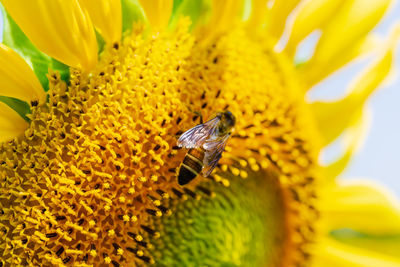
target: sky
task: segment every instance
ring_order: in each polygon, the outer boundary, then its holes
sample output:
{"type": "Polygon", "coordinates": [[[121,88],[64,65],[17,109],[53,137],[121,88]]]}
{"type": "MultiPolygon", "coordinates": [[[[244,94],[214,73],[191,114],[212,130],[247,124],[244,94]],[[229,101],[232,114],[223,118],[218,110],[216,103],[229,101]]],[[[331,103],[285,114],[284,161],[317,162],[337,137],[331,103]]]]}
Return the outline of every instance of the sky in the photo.
{"type": "MultiPolygon", "coordinates": [[[[375,93],[368,102],[368,106],[372,112],[372,121],[370,129],[364,144],[353,159],[348,167],[342,175],[342,179],[350,180],[359,179],[370,179],[386,186],[400,198],[400,99],[400,79],[397,79],[389,85],[382,88],[375,93]]],[[[358,62],[330,77],[311,91],[309,95],[310,99],[331,99],[343,95],[348,84],[359,72],[365,68],[367,62],[358,62]]],[[[375,28],[374,32],[381,36],[387,36],[391,27],[396,21],[400,22],[400,1],[397,1],[392,10],[387,14],[382,22],[375,28]]],[[[338,144],[334,144],[327,149],[322,158],[326,160],[332,159],[340,152],[338,144]]],[[[400,77],[400,46],[399,44],[395,62],[397,69],[396,77],[400,77]]],[[[0,13],[0,39],[2,34],[2,17],[0,13]]],[[[309,49],[305,43],[305,51],[309,49]]]]}

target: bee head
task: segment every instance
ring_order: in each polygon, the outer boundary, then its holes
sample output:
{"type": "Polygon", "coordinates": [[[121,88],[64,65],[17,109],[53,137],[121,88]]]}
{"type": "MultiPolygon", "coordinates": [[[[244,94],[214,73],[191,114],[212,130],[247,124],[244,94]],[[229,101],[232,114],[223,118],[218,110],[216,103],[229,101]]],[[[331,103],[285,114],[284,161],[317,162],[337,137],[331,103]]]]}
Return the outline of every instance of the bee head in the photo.
{"type": "Polygon", "coordinates": [[[228,129],[230,129],[234,127],[236,120],[235,116],[229,111],[224,111],[222,114],[222,118],[221,118],[224,123],[228,129]]]}

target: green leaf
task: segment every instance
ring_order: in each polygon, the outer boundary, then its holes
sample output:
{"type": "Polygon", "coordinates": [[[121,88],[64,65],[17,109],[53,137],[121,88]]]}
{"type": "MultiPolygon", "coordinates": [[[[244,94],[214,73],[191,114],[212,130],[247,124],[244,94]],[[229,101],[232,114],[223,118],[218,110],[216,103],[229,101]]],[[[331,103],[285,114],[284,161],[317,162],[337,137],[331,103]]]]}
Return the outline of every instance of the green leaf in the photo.
{"type": "Polygon", "coordinates": [[[138,0],[121,0],[122,14],[122,23],[123,33],[131,31],[133,23],[139,21],[144,21],[145,17],[144,12],[138,0]]]}
{"type": "Polygon", "coordinates": [[[0,101],[6,104],[13,109],[22,117],[23,117],[28,123],[30,120],[26,115],[31,113],[29,104],[24,101],[10,97],[2,96],[0,96],[0,101]]]}
{"type": "Polygon", "coordinates": [[[175,28],[177,23],[182,16],[186,16],[190,18],[192,23],[190,27],[191,31],[201,20],[205,18],[204,14],[210,13],[210,9],[211,9],[209,1],[201,0],[179,0],[174,2],[173,9],[170,22],[169,28],[175,28]]]}
{"type": "Polygon", "coordinates": [[[64,81],[68,82],[69,76],[69,67],[66,65],[50,57],[37,49],[31,42],[11,17],[5,10],[3,6],[1,6],[3,13],[4,26],[3,33],[3,43],[14,50],[25,59],[27,63],[31,66],[43,87],[46,92],[49,88],[49,84],[48,80],[46,76],[49,68],[60,72],[61,77],[64,81]]]}

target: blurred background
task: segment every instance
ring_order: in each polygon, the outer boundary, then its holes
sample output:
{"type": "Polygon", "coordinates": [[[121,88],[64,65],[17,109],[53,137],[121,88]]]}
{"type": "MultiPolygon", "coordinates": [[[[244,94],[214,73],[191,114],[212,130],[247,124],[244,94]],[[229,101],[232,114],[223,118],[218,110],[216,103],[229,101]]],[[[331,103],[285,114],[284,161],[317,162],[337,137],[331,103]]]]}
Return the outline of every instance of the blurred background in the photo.
{"type": "MultiPolygon", "coordinates": [[[[385,85],[373,95],[369,101],[368,105],[373,114],[369,132],[363,146],[358,152],[342,175],[343,179],[349,180],[363,178],[374,180],[386,186],[400,198],[400,104],[400,45],[398,45],[398,51],[395,64],[396,72],[391,83],[385,85]]],[[[308,93],[309,100],[323,99],[332,100],[342,97],[345,93],[348,85],[358,73],[366,67],[371,61],[369,59],[354,63],[331,76],[308,93]]],[[[375,28],[374,32],[381,37],[386,37],[397,20],[400,24],[400,1],[397,1],[393,7],[386,15],[379,25],[375,28]]],[[[339,141],[335,143],[326,149],[321,158],[323,162],[328,162],[333,160],[341,153],[339,141]]],[[[312,52],[313,46],[318,37],[317,35],[309,38],[302,44],[298,54],[299,58],[305,57],[312,52]]],[[[0,40],[2,40],[2,30],[3,26],[2,15],[0,12],[0,40]]]]}

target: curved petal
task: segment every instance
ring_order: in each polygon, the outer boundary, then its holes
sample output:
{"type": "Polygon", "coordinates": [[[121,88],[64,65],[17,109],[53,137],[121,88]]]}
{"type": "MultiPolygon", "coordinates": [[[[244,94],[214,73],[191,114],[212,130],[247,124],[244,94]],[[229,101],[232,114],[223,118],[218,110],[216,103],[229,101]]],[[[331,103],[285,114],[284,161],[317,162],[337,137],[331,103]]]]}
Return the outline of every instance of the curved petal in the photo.
{"type": "Polygon", "coordinates": [[[344,136],[344,151],[342,155],[336,161],[332,163],[327,166],[323,167],[324,178],[324,182],[332,182],[341,174],[355,154],[363,143],[366,137],[370,123],[370,116],[369,112],[363,112],[360,110],[353,119],[353,122],[350,123],[352,126],[347,129],[344,136]]]}
{"type": "Polygon", "coordinates": [[[172,12],[173,2],[172,0],[139,0],[140,3],[145,12],[146,16],[153,28],[157,30],[162,30],[166,28],[167,26],[172,12]]]}
{"type": "MultiPolygon", "coordinates": [[[[356,59],[369,55],[377,49],[377,47],[382,47],[382,39],[375,34],[371,33],[356,42],[339,56],[332,60],[330,63],[319,69],[319,72],[308,73],[311,74],[303,79],[307,79],[306,82],[307,84],[309,80],[312,81],[320,79],[314,76],[315,75],[322,77],[326,77],[338,70],[350,62],[356,59]]],[[[302,72],[308,67],[306,62],[306,65],[301,65],[298,71],[302,72]]],[[[290,53],[294,51],[286,51],[290,53]]]]}
{"type": "Polygon", "coordinates": [[[225,31],[231,27],[239,17],[241,4],[243,4],[243,2],[239,0],[213,0],[212,2],[211,15],[210,19],[204,28],[200,29],[201,33],[199,34],[205,37],[200,40],[203,45],[209,44],[210,41],[214,39],[216,35],[221,33],[225,31]]]}
{"type": "Polygon", "coordinates": [[[122,18],[121,1],[109,0],[79,0],[82,6],[86,8],[95,27],[105,40],[107,42],[111,44],[117,42],[121,39],[122,29],[122,18]]]}
{"type": "Polygon", "coordinates": [[[49,87],[49,81],[47,76],[49,68],[59,72],[62,80],[68,82],[69,78],[69,66],[66,65],[38,50],[6,11],[2,5],[0,5],[3,15],[3,22],[4,26],[3,31],[3,43],[12,49],[16,52],[30,65],[39,81],[46,92],[48,91],[49,87]]]}
{"type": "Polygon", "coordinates": [[[251,31],[253,31],[259,27],[260,27],[264,20],[268,12],[267,6],[268,2],[268,0],[252,0],[251,3],[251,13],[249,19],[247,23],[248,29],[251,31]]]}
{"type": "Polygon", "coordinates": [[[323,27],[337,12],[344,0],[332,0],[312,1],[308,0],[300,4],[295,14],[295,18],[285,50],[291,57],[294,56],[297,46],[304,38],[315,30],[323,27]]]}
{"type": "Polygon", "coordinates": [[[225,30],[234,22],[238,14],[240,3],[240,1],[236,0],[227,0],[221,1],[216,0],[212,1],[212,16],[210,22],[209,21],[210,27],[216,28],[216,31],[225,30]]]}
{"type": "Polygon", "coordinates": [[[39,81],[30,67],[21,56],[11,49],[3,44],[0,44],[0,95],[16,98],[30,103],[35,102],[44,103],[46,100],[46,94],[39,81]]]}
{"type": "Polygon", "coordinates": [[[364,0],[354,0],[350,1],[345,1],[343,6],[324,28],[321,37],[318,42],[313,56],[310,61],[303,65],[303,73],[311,86],[326,77],[320,74],[320,70],[323,69],[334,61],[344,53],[358,44],[360,40],[364,39],[370,30],[379,22],[391,3],[391,0],[374,1],[364,0]]]}
{"type": "Polygon", "coordinates": [[[311,104],[311,108],[314,112],[319,129],[324,139],[324,143],[325,145],[330,143],[338,137],[347,127],[351,126],[351,123],[363,107],[365,102],[371,94],[375,91],[388,75],[392,67],[395,49],[397,42],[400,37],[400,26],[394,29],[386,48],[380,47],[381,53],[378,58],[353,84],[348,95],[344,98],[335,102],[316,102],[311,104]]]}
{"type": "Polygon", "coordinates": [[[321,193],[321,198],[319,202],[319,206],[321,210],[321,230],[328,232],[337,229],[341,229],[345,228],[354,230],[361,233],[376,235],[389,235],[400,234],[400,202],[381,186],[365,181],[358,181],[324,189],[321,193]]]}
{"type": "Polygon", "coordinates": [[[341,243],[328,238],[324,238],[318,242],[318,244],[313,252],[312,266],[318,267],[323,266],[357,267],[400,267],[400,259],[371,251],[358,248],[347,245],[341,243]]]}
{"type": "Polygon", "coordinates": [[[4,103],[0,102],[0,142],[8,141],[9,140],[22,134],[26,129],[29,125],[21,116],[7,105],[4,103]]]}
{"type": "Polygon", "coordinates": [[[92,23],[86,11],[84,11],[76,0],[54,0],[50,1],[42,0],[35,1],[13,0],[2,0],[2,2],[8,12],[19,26],[32,42],[40,50],[63,63],[72,67],[81,68],[87,71],[93,68],[97,61],[97,43],[92,23]]]}
{"type": "Polygon", "coordinates": [[[281,36],[285,28],[288,15],[289,15],[298,4],[301,0],[275,0],[273,5],[269,13],[270,17],[269,18],[268,26],[268,30],[272,36],[276,38],[278,40],[281,36]]]}

